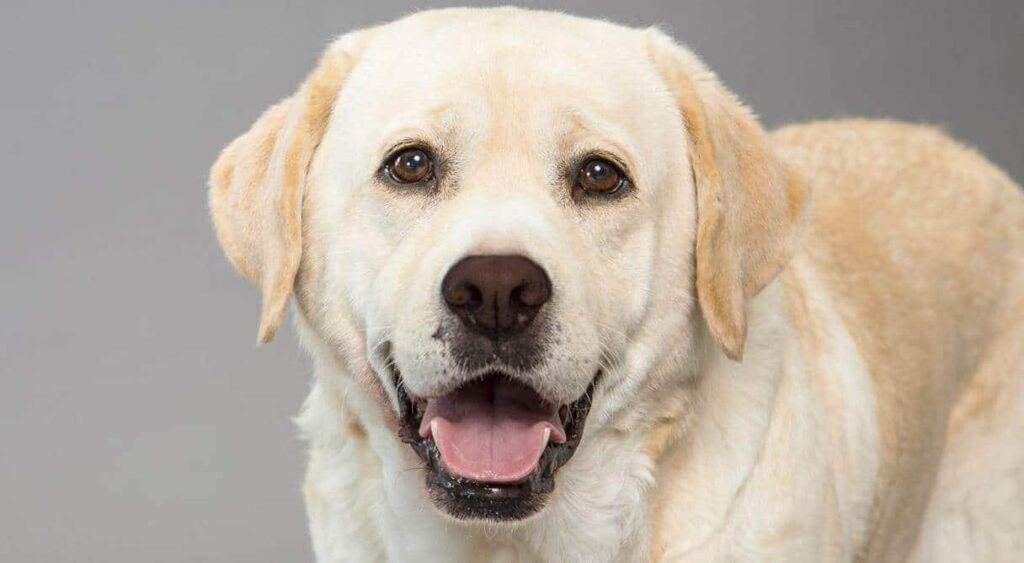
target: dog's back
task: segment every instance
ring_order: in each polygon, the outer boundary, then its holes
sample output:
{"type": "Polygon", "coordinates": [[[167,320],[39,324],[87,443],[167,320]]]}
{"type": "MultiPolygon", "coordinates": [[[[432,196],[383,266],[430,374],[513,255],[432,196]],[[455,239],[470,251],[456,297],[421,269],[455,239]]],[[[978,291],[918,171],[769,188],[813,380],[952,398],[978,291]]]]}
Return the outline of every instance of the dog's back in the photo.
{"type": "Polygon", "coordinates": [[[876,560],[895,545],[913,545],[920,532],[916,555],[923,560],[996,560],[1024,550],[1020,533],[1024,528],[1024,446],[1019,439],[1024,421],[1024,194],[1007,176],[974,151],[965,148],[934,129],[882,121],[847,120],[788,127],[774,134],[775,149],[800,169],[815,190],[805,238],[795,260],[812,268],[830,293],[871,374],[875,388],[881,445],[878,487],[871,520],[874,531],[865,560],[876,560]],[[927,515],[922,529],[917,524],[923,511],[927,515]]]}

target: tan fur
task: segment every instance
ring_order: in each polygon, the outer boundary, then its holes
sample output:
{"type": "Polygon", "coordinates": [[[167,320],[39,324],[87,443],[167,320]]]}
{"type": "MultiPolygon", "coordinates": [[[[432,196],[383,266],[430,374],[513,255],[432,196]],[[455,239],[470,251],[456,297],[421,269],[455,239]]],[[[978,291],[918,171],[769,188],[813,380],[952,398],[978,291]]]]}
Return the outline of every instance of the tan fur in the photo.
{"type": "Polygon", "coordinates": [[[811,230],[801,247],[844,305],[842,313],[871,369],[877,390],[884,449],[880,497],[873,518],[879,532],[867,560],[881,560],[881,554],[909,549],[917,535],[916,520],[927,502],[943,447],[943,437],[950,411],[965,387],[964,401],[979,415],[985,414],[977,399],[994,386],[986,377],[971,380],[991,344],[1003,333],[1014,332],[1013,319],[998,312],[1021,293],[1024,208],[1019,188],[977,154],[959,146],[935,130],[896,123],[860,121],[842,121],[787,128],[772,136],[780,152],[799,166],[814,183],[815,201],[811,230]]]}
{"type": "Polygon", "coordinates": [[[211,170],[210,208],[217,234],[229,258],[242,274],[260,287],[263,293],[263,303],[257,341],[264,344],[272,339],[284,315],[302,255],[301,203],[307,169],[323,134],[345,77],[353,63],[352,54],[336,46],[325,53],[317,67],[296,94],[267,110],[246,133],[235,140],[223,151],[211,170]]]}
{"type": "Polygon", "coordinates": [[[690,142],[691,160],[697,185],[698,230],[696,251],[697,269],[697,291],[702,310],[712,332],[732,359],[741,360],[746,330],[744,307],[746,299],[755,295],[778,274],[789,258],[791,242],[796,236],[808,195],[801,179],[773,155],[762,130],[748,110],[697,60],[678,48],[666,37],[656,34],[652,39],[652,55],[677,97],[690,142]]]}

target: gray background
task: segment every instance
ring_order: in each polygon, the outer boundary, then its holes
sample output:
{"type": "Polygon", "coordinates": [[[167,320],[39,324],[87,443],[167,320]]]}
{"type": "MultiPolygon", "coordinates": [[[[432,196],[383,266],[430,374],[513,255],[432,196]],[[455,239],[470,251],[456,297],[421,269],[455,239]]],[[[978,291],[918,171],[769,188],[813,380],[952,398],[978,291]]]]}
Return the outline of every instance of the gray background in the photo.
{"type": "MultiPolygon", "coordinates": [[[[378,0],[371,6],[346,2],[5,2],[0,14],[0,284],[0,561],[293,561],[310,559],[300,492],[304,457],[290,420],[308,388],[309,370],[288,327],[270,347],[255,348],[258,296],[222,258],[205,214],[205,172],[220,148],[249,125],[263,108],[292,91],[331,36],[426,6],[378,0]]],[[[702,0],[657,3],[632,0],[563,2],[557,8],[637,25],[660,24],[696,49],[770,125],[819,117],[865,114],[936,123],[981,149],[1019,181],[1024,175],[1024,1],[702,0]]]]}

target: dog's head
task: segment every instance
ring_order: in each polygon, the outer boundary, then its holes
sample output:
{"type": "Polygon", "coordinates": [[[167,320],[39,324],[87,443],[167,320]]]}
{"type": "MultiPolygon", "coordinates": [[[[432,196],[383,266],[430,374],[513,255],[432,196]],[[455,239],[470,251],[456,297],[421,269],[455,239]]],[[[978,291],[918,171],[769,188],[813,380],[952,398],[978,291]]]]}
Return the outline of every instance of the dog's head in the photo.
{"type": "Polygon", "coordinates": [[[594,431],[645,432],[643,395],[655,373],[678,374],[691,358],[698,332],[708,332],[731,359],[741,359],[745,335],[744,302],[763,288],[784,265],[805,198],[802,188],[773,156],[759,124],[696,58],[656,30],[636,30],[554,14],[505,9],[433,11],[343,37],[332,45],[298,92],[267,111],[250,130],[226,148],[212,170],[210,204],[219,239],[233,264],[264,292],[259,341],[272,338],[293,291],[301,308],[305,336],[319,352],[333,356],[373,403],[357,405],[424,460],[426,489],[440,510],[460,519],[519,520],[538,512],[558,482],[558,471],[594,431]]]}

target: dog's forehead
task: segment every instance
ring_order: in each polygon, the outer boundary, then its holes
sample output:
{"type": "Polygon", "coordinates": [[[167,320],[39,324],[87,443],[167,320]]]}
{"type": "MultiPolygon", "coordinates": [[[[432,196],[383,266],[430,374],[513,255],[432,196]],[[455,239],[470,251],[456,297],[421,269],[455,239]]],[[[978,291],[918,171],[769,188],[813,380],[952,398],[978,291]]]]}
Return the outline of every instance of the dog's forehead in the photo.
{"type": "Polygon", "coordinates": [[[378,28],[365,53],[366,59],[380,62],[415,82],[429,74],[449,78],[454,74],[485,76],[500,73],[514,74],[525,73],[574,76],[583,73],[592,73],[593,84],[576,84],[577,88],[591,87],[635,65],[647,56],[644,31],[595,20],[582,19],[566,15],[515,9],[483,10],[468,9],[427,12],[378,28]]]}
{"type": "Polygon", "coordinates": [[[651,103],[665,88],[649,60],[644,31],[561,15],[517,10],[478,11],[455,10],[418,15],[375,30],[343,95],[348,110],[359,113],[360,130],[381,132],[386,136],[407,124],[429,122],[433,126],[453,125],[478,128],[499,118],[542,130],[555,125],[589,126],[623,134],[644,129],[670,104],[666,93],[664,108],[651,103]]]}

